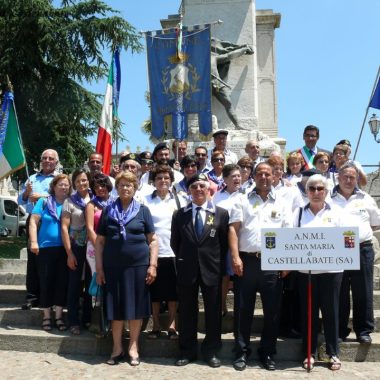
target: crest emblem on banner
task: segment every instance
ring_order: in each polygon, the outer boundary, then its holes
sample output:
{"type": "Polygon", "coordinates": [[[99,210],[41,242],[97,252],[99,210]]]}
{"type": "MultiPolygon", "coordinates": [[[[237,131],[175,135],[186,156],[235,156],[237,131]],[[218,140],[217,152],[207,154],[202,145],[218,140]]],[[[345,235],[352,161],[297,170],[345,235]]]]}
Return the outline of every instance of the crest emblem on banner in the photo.
{"type": "Polygon", "coordinates": [[[269,232],[265,233],[265,247],[268,249],[272,249],[276,248],[276,234],[273,232],[269,232]]]}
{"type": "Polygon", "coordinates": [[[161,83],[163,87],[162,91],[164,95],[169,96],[169,101],[173,100],[177,97],[183,96],[190,101],[192,94],[201,90],[197,85],[201,78],[197,71],[196,67],[188,61],[190,57],[186,54],[181,54],[180,59],[175,55],[168,58],[171,65],[166,66],[162,71],[161,83]]]}
{"type": "Polygon", "coordinates": [[[344,239],[344,247],[349,249],[354,248],[355,248],[355,233],[352,231],[346,231],[343,233],[344,239]]]}

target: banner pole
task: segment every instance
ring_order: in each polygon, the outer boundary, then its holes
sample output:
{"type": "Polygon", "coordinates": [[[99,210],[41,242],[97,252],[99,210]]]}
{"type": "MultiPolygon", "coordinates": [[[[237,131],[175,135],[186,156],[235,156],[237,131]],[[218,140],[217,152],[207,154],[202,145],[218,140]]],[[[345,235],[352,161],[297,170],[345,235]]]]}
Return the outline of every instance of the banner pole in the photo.
{"type": "Polygon", "coordinates": [[[312,287],[311,276],[311,272],[309,269],[308,278],[308,310],[307,317],[308,315],[307,326],[307,372],[311,372],[311,354],[312,332],[312,287]]]}
{"type": "Polygon", "coordinates": [[[378,70],[374,84],[368,103],[366,110],[365,117],[364,117],[360,132],[359,136],[355,150],[354,157],[353,155],[353,160],[355,160],[360,142],[364,128],[366,120],[368,115],[369,105],[371,101],[377,85],[379,79],[380,73],[380,65],[378,69],[378,70]]]}

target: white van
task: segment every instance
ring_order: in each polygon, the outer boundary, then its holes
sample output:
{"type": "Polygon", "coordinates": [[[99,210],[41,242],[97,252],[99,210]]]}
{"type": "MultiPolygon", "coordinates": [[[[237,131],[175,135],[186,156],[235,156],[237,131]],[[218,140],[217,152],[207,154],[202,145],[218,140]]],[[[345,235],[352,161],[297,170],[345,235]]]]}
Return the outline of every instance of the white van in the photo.
{"type": "Polygon", "coordinates": [[[26,231],[26,220],[28,216],[23,206],[19,206],[17,202],[17,197],[10,196],[4,195],[0,195],[0,225],[7,228],[9,231],[9,235],[16,236],[17,228],[19,232],[19,236],[25,235],[26,231]],[[19,210],[19,222],[17,227],[17,210],[19,210]]]}

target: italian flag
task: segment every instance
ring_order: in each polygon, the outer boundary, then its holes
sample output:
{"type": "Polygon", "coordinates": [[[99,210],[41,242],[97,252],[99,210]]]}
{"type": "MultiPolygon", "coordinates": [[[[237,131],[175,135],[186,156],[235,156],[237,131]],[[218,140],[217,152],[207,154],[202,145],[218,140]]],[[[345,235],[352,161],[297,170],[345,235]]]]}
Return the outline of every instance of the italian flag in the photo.
{"type": "Polygon", "coordinates": [[[115,49],[110,67],[108,79],[104,101],[99,125],[96,148],[96,152],[102,154],[103,158],[103,172],[108,175],[110,175],[112,146],[112,138],[113,122],[118,116],[117,112],[119,99],[120,83],[121,76],[120,71],[119,49],[115,49]]]}
{"type": "Polygon", "coordinates": [[[6,91],[1,105],[0,124],[0,179],[6,177],[25,166],[26,162],[18,125],[18,123],[14,105],[14,97],[12,92],[6,91]]]}

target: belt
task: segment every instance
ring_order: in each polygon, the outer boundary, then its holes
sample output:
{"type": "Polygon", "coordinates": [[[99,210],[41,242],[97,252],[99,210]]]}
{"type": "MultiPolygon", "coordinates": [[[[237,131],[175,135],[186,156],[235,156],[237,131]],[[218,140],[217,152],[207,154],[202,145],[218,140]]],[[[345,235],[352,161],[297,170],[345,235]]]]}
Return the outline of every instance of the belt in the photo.
{"type": "Polygon", "coordinates": [[[360,244],[360,248],[369,247],[371,247],[373,245],[372,240],[368,240],[366,241],[365,241],[361,243],[360,244]]]}
{"type": "Polygon", "coordinates": [[[258,259],[261,259],[261,252],[250,252],[240,251],[240,255],[241,254],[248,256],[255,257],[258,259]]]}

